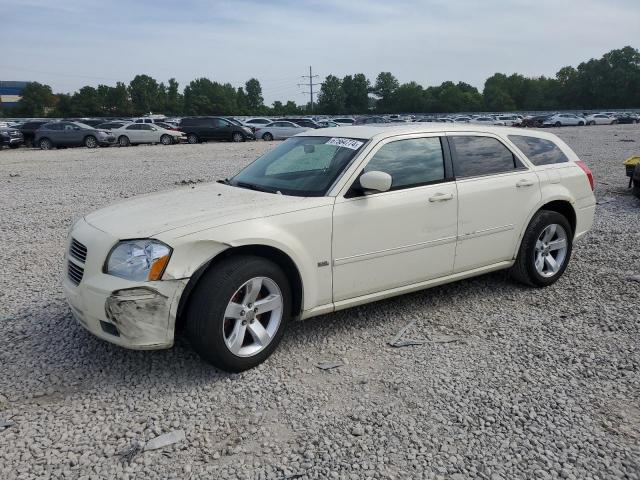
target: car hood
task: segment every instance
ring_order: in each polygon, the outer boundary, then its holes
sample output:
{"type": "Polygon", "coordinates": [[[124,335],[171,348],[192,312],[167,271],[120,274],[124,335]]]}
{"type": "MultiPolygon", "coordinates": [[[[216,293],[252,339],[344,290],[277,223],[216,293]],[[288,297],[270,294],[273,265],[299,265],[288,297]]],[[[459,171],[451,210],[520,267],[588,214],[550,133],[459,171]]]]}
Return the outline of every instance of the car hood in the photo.
{"type": "Polygon", "coordinates": [[[327,197],[306,198],[267,193],[229,186],[218,183],[210,183],[175,189],[168,191],[137,196],[96,211],[86,216],[85,220],[91,225],[120,239],[141,238],[151,237],[178,229],[184,235],[186,227],[193,227],[193,231],[216,227],[226,224],[294,211],[315,206],[321,199],[325,204],[327,197]]]}

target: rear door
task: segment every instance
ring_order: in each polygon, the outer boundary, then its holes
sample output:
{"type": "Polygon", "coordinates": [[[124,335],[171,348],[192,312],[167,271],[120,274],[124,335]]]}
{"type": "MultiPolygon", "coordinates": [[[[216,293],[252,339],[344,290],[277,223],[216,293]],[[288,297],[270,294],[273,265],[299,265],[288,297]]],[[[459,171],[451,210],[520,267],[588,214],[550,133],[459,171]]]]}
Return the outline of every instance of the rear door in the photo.
{"type": "Polygon", "coordinates": [[[458,193],[458,238],[454,271],[456,273],[482,267],[512,259],[523,227],[530,213],[539,203],[541,196],[538,177],[499,137],[482,133],[449,133],[448,137],[451,150],[458,193]]]}

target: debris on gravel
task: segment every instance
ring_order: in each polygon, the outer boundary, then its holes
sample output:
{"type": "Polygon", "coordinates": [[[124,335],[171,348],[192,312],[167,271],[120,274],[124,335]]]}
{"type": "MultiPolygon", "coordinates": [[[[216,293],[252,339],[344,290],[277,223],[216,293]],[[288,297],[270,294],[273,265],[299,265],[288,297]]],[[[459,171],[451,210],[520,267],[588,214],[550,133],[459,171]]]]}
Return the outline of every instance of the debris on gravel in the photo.
{"type": "Polygon", "coordinates": [[[597,198],[612,200],[598,205],[593,230],[575,246],[568,269],[557,283],[543,290],[521,287],[499,272],[290,324],[279,349],[260,367],[238,374],[221,373],[201,361],[182,337],[171,350],[130,352],[93,337],[74,321],[63,298],[61,285],[63,245],[72,222],[86,213],[130,196],[175,188],[201,188],[174,184],[191,178],[212,181],[228,177],[278,143],[258,142],[39,151],[24,148],[0,151],[0,265],[0,417],[16,423],[0,431],[0,479],[52,478],[397,479],[639,479],[640,463],[640,287],[626,278],[640,273],[640,201],[630,194],[621,161],[635,154],[640,141],[638,124],[596,127],[548,129],[565,140],[595,173],[597,198]],[[398,349],[387,348],[387,342],[409,323],[414,324],[405,336],[432,340],[446,335],[465,340],[398,349]],[[142,453],[145,442],[182,429],[187,440],[142,453]],[[316,369],[316,362],[339,358],[344,365],[329,372],[316,369]],[[136,445],[129,463],[118,455],[136,445]],[[618,142],[615,134],[637,142],[618,142]]]}

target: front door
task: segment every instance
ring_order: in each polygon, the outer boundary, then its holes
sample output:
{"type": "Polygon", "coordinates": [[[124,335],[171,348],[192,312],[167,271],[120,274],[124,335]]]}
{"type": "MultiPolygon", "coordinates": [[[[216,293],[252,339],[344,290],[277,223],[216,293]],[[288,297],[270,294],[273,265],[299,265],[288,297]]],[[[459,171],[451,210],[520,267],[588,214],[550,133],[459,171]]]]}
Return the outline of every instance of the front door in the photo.
{"type": "Polygon", "coordinates": [[[363,171],[382,171],[392,175],[391,191],[365,194],[357,189],[357,180],[353,187],[335,201],[333,226],[333,280],[334,302],[408,285],[452,274],[457,230],[457,186],[451,177],[448,152],[439,136],[412,135],[404,138],[386,140],[377,145],[365,162],[363,171]]]}

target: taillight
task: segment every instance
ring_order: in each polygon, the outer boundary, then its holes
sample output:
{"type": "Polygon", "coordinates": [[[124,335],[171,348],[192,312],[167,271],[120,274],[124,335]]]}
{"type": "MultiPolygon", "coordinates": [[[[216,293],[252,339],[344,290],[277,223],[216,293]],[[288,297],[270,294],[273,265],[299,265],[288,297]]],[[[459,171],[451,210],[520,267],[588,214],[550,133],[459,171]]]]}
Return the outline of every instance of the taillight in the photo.
{"type": "Polygon", "coordinates": [[[589,168],[583,161],[577,160],[575,163],[584,171],[587,176],[592,191],[593,191],[595,187],[595,183],[592,171],[589,168]]]}

